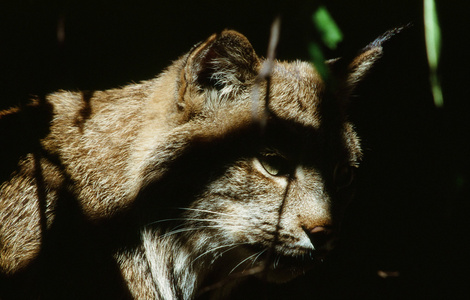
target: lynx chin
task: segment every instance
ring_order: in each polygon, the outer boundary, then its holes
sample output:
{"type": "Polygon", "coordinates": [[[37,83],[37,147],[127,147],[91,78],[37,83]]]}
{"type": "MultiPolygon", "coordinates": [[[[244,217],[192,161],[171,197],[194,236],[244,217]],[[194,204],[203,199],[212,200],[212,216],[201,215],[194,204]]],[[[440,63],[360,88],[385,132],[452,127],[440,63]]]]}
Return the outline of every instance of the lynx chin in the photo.
{"type": "Polygon", "coordinates": [[[255,278],[281,284],[303,274],[320,262],[333,247],[339,222],[353,191],[352,182],[362,154],[359,140],[353,126],[348,120],[349,95],[382,53],[382,43],[397,31],[389,31],[363,49],[352,60],[338,59],[327,61],[331,77],[326,84],[311,63],[275,61],[269,81],[256,79],[265,61],[257,55],[246,37],[234,31],[226,30],[198,44],[154,79],[112,90],[79,92],[60,91],[34,100],[29,105],[0,112],[2,167],[0,191],[0,299],[193,299],[198,297],[225,298],[241,281],[255,278]]]}

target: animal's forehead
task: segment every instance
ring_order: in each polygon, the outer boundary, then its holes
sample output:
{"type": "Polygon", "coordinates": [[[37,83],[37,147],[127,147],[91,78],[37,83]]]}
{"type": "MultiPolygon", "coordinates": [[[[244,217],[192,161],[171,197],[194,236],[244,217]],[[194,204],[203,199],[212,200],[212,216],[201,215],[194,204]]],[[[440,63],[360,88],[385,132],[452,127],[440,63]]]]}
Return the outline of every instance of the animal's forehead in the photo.
{"type": "Polygon", "coordinates": [[[273,76],[277,76],[282,77],[285,79],[289,79],[293,81],[300,82],[321,82],[321,79],[318,73],[315,69],[313,65],[307,62],[297,60],[297,61],[290,62],[276,61],[273,68],[273,76]]]}
{"type": "Polygon", "coordinates": [[[300,123],[304,125],[311,126],[318,128],[320,125],[320,112],[321,96],[325,87],[320,76],[311,64],[306,62],[296,61],[291,63],[283,62],[277,62],[274,66],[272,76],[272,83],[270,91],[270,107],[272,111],[280,117],[300,123]]]}

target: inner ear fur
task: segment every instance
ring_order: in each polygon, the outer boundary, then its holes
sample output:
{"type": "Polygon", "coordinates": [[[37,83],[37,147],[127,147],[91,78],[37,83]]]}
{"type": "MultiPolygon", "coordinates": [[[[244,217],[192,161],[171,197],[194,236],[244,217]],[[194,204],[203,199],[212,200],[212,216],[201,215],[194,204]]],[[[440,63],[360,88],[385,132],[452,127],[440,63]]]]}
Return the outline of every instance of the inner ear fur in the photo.
{"type": "Polygon", "coordinates": [[[229,30],[225,30],[218,34],[214,34],[205,41],[195,46],[189,53],[185,64],[182,70],[180,82],[180,101],[184,101],[185,95],[191,87],[200,92],[209,89],[220,90],[230,85],[239,86],[253,79],[257,76],[261,63],[252,46],[246,37],[235,31],[229,30]]]}

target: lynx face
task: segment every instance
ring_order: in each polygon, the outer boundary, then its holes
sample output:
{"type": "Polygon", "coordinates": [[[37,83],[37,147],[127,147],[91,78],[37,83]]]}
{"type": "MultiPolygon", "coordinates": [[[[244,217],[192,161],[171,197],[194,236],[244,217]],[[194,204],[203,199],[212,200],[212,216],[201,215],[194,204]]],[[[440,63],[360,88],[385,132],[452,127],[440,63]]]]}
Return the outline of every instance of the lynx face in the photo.
{"type": "MultiPolygon", "coordinates": [[[[313,67],[305,63],[284,64],[278,63],[272,76],[273,84],[270,98],[268,122],[263,132],[255,132],[248,145],[246,135],[231,142],[228,152],[237,151],[218,174],[213,177],[196,200],[182,216],[187,220],[182,227],[189,230],[185,237],[197,249],[201,249],[231,272],[241,272],[266,263],[268,280],[286,281],[310,268],[315,261],[321,260],[332,247],[342,210],[350,198],[354,168],[358,166],[361,155],[358,139],[350,124],[339,118],[322,117],[323,101],[333,100],[323,100],[323,84],[313,67]]],[[[342,113],[338,109],[336,117],[342,113]]]]}
{"type": "MultiPolygon", "coordinates": [[[[396,32],[389,32],[372,43],[350,62],[339,60],[327,62],[332,74],[334,90],[323,81],[311,63],[275,61],[269,83],[257,77],[265,61],[258,57],[246,37],[234,31],[223,31],[196,46],[155,79],[106,92],[79,93],[57,92],[36,105],[51,114],[46,117],[48,127],[31,152],[23,157],[9,180],[0,185],[0,222],[7,225],[0,228],[0,271],[13,279],[14,287],[28,286],[28,281],[47,275],[32,293],[47,298],[66,298],[70,293],[103,298],[124,297],[114,287],[123,280],[128,296],[140,299],[191,299],[215,285],[224,294],[226,281],[236,274],[234,282],[251,275],[274,282],[284,282],[307,271],[333,248],[341,217],[351,196],[354,171],[361,159],[360,141],[347,118],[348,96],[382,52],[381,43],[396,32]],[[107,264],[111,262],[120,269],[119,280],[111,273],[115,269],[107,264]]],[[[0,113],[4,121],[15,120],[14,112],[0,113]]]]}

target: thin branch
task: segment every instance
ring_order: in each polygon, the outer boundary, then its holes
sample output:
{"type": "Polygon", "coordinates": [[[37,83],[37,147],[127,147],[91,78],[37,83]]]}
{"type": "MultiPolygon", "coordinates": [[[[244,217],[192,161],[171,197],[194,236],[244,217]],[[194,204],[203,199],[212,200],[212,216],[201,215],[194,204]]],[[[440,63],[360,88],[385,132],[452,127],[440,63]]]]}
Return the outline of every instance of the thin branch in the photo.
{"type": "Polygon", "coordinates": [[[271,26],[271,30],[269,42],[267,52],[267,57],[263,64],[261,69],[256,79],[254,87],[252,93],[252,111],[253,119],[259,122],[261,129],[265,128],[267,120],[270,95],[270,90],[272,71],[273,69],[277,46],[279,41],[281,21],[279,16],[273,22],[271,26]],[[260,97],[261,83],[266,80],[266,85],[265,102],[264,111],[260,117],[258,113],[260,105],[259,102],[260,97]]]}
{"type": "Polygon", "coordinates": [[[263,273],[263,279],[266,281],[269,269],[268,267],[271,262],[272,262],[275,249],[275,246],[278,244],[279,240],[279,234],[281,227],[282,214],[283,214],[287,197],[289,192],[292,180],[292,175],[288,176],[288,180],[283,196],[281,204],[279,207],[278,212],[278,219],[276,225],[274,237],[271,245],[268,250],[268,252],[266,256],[263,273]]]}

